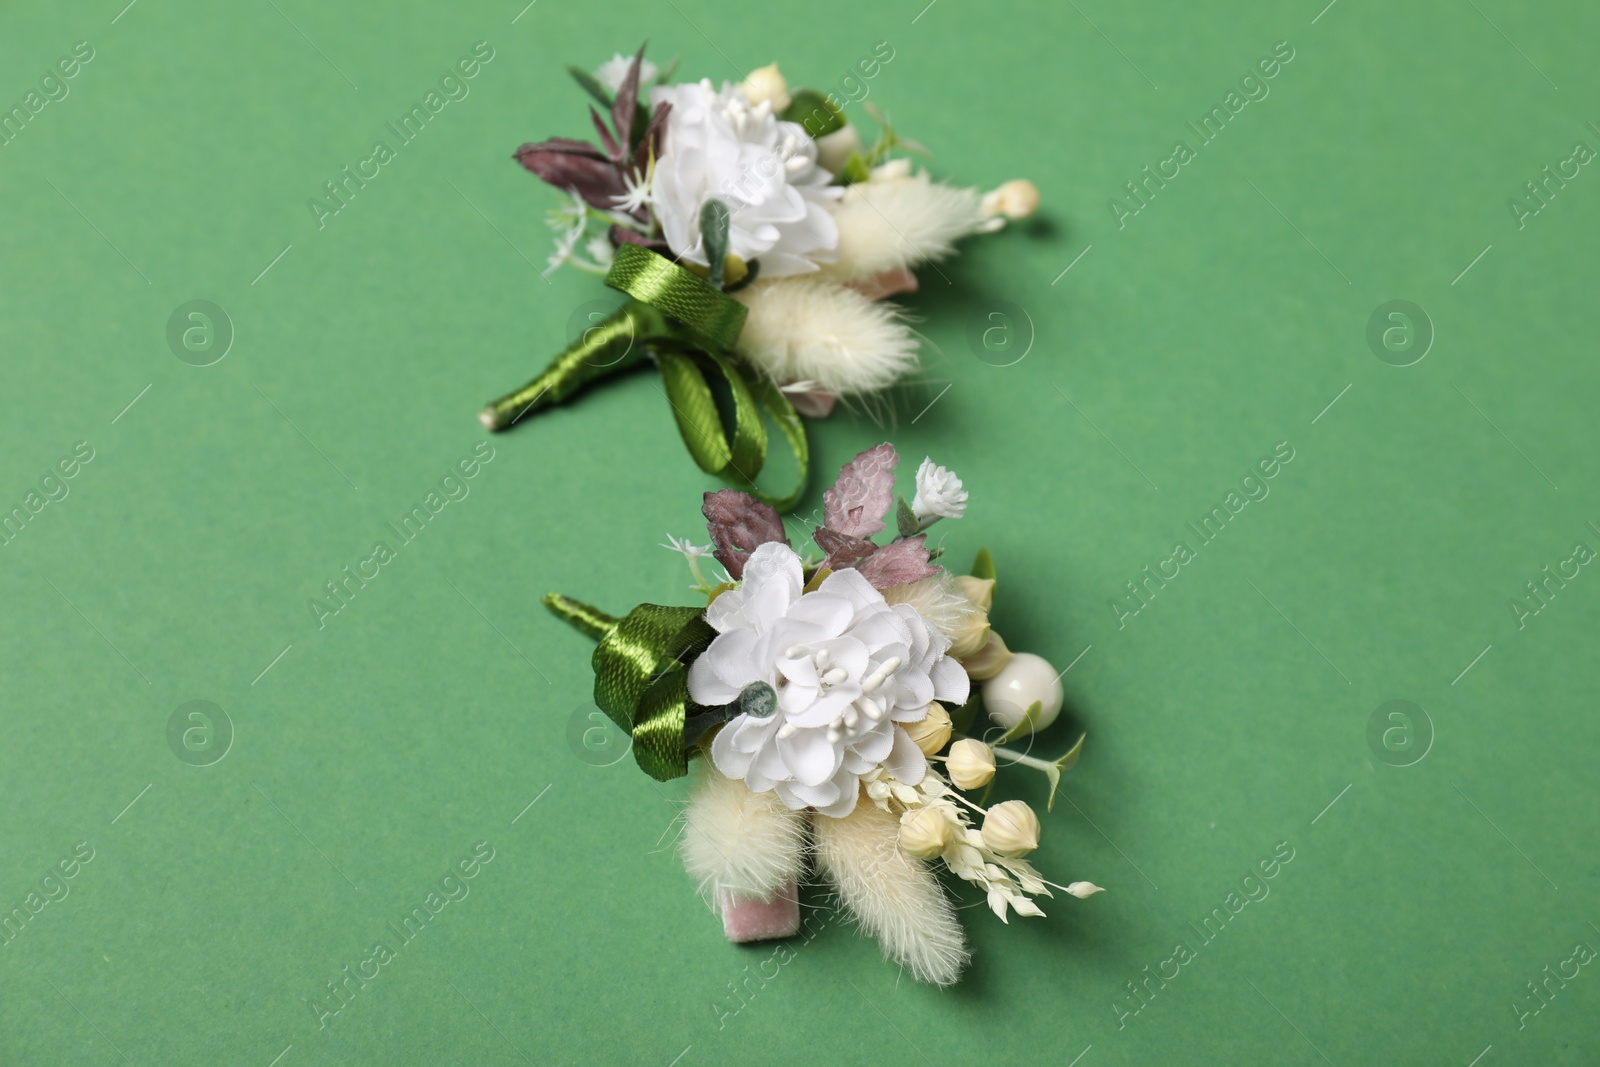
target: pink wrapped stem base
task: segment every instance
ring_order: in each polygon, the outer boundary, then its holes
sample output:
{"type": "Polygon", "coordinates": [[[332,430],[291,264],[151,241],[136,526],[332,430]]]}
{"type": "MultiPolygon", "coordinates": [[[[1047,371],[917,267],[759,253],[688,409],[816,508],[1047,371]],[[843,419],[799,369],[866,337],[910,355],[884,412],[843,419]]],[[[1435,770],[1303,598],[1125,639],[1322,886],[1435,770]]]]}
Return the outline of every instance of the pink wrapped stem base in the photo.
{"type": "Polygon", "coordinates": [[[726,888],[720,891],[724,929],[729,942],[740,943],[790,937],[799,931],[800,921],[796,881],[791,879],[768,900],[738,896],[726,888]]]}

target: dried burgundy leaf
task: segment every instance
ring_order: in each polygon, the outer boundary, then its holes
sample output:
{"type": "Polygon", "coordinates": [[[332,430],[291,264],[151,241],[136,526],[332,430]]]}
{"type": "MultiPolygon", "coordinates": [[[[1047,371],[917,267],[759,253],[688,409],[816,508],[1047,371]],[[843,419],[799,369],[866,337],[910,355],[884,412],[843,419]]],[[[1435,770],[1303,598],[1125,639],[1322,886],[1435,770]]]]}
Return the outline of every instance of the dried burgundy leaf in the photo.
{"type": "Polygon", "coordinates": [[[673,106],[667,102],[662,102],[656,107],[637,148],[634,159],[636,165],[641,171],[647,168],[651,156],[658,160],[663,156],[666,120],[673,106]]]}
{"type": "Polygon", "coordinates": [[[861,453],[843,467],[834,486],[824,493],[824,524],[828,529],[854,537],[869,537],[885,528],[884,517],[893,503],[894,471],[898,457],[892,445],[887,442],[861,453]]]}
{"type": "Polygon", "coordinates": [[[635,244],[648,249],[668,258],[672,258],[670,247],[664,240],[651,238],[632,230],[614,224],[610,230],[610,236],[614,246],[623,243],[635,244]]]}
{"type": "Polygon", "coordinates": [[[937,574],[941,568],[929,562],[929,554],[925,545],[926,535],[922,534],[909,539],[899,540],[880,548],[856,568],[875,588],[882,589],[908,582],[919,581],[937,574]]]}
{"type": "Polygon", "coordinates": [[[551,141],[536,145],[524,145],[515,155],[521,164],[549,184],[561,189],[574,191],[592,206],[608,210],[615,208],[616,198],[626,195],[625,183],[617,169],[594,148],[581,142],[564,142],[577,147],[577,151],[551,141]]]}
{"type": "Polygon", "coordinates": [[[870,541],[844,534],[826,527],[819,527],[813,533],[813,538],[828,556],[821,565],[830,570],[855,567],[878,551],[878,547],[870,541]]]}
{"type": "Polygon", "coordinates": [[[711,538],[716,547],[714,555],[735,581],[742,578],[743,568],[751,552],[761,544],[773,541],[788,544],[779,515],[773,508],[738,490],[724,489],[714,493],[709,492],[704,495],[703,511],[711,538]]]}
{"type": "Polygon", "coordinates": [[[625,154],[631,147],[632,128],[637,107],[640,70],[646,45],[642,45],[634,58],[618,90],[612,109],[612,121],[617,138],[625,154]]]}
{"type": "Polygon", "coordinates": [[[548,152],[562,152],[599,160],[606,160],[605,154],[589,143],[573,139],[557,137],[535,144],[531,143],[522,145],[515,154],[515,158],[522,160],[525,154],[548,152]]]}
{"type": "Polygon", "coordinates": [[[594,107],[590,106],[589,111],[592,121],[611,160],[615,162],[621,162],[621,154],[616,140],[606,126],[604,121],[594,107]]]}

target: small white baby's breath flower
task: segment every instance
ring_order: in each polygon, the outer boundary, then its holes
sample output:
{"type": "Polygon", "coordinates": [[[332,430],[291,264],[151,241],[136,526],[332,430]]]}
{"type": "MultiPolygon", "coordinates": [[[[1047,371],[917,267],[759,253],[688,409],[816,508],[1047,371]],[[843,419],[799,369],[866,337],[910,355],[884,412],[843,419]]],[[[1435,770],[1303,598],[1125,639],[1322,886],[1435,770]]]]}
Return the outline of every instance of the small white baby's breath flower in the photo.
{"type": "Polygon", "coordinates": [[[916,491],[912,509],[916,517],[924,527],[941,517],[960,518],[965,514],[968,497],[961,480],[954,472],[937,465],[926,457],[916,473],[916,491]]]}
{"type": "MultiPolygon", "coordinates": [[[[617,53],[593,72],[595,79],[611,93],[618,92],[634,58],[617,53]]],[[[658,67],[648,60],[643,60],[640,65],[639,84],[642,88],[653,82],[658,73],[658,67]]]]}

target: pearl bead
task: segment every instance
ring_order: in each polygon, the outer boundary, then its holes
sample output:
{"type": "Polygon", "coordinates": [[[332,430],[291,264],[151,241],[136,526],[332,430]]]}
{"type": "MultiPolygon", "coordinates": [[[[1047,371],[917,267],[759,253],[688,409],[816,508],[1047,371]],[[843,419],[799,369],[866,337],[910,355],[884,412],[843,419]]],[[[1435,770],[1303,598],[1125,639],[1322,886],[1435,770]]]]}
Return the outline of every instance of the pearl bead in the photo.
{"type": "Polygon", "coordinates": [[[984,705],[992,719],[1009,730],[1022,719],[1027,709],[1035,702],[1042,704],[1036,720],[1035,730],[1042,730],[1054,722],[1063,704],[1064,692],[1056,671],[1048,661],[1038,655],[1018,652],[999,673],[984,683],[983,694],[984,705]]]}

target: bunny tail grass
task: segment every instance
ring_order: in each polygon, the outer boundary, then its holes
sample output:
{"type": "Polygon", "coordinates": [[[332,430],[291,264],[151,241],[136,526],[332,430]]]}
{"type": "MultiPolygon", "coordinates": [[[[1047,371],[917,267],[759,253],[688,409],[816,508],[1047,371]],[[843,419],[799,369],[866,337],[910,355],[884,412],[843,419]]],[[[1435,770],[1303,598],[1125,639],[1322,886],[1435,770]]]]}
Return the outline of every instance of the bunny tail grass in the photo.
{"type": "Polygon", "coordinates": [[[708,757],[698,760],[697,775],[685,813],[686,823],[680,849],[687,870],[720,913],[725,903],[725,891],[737,897],[768,899],[802,873],[806,843],[806,814],[787,809],[773,792],[754,793],[740,781],[723,776],[708,757]]]}
{"type": "Polygon", "coordinates": [[[757,282],[733,295],[749,309],[737,349],[753,365],[777,383],[809,381],[834,396],[849,397],[885,389],[918,368],[918,342],[895,305],[872,300],[845,285],[807,276],[787,277],[757,282]]]}
{"type": "Polygon", "coordinates": [[[945,987],[954,984],[971,957],[954,910],[928,865],[902,852],[898,846],[898,819],[863,798],[851,814],[841,819],[818,816],[812,820],[819,868],[836,886],[841,901],[858,920],[864,932],[878,939],[886,957],[909,969],[916,979],[945,987]]]}

